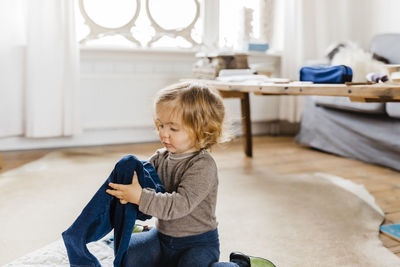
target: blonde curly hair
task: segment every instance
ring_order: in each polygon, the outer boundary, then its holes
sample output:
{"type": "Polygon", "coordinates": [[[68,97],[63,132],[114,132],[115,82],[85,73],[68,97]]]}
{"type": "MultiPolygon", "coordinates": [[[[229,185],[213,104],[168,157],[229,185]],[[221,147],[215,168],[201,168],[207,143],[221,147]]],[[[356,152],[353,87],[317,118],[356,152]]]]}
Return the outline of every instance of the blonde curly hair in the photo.
{"type": "MultiPolygon", "coordinates": [[[[171,116],[178,115],[181,119],[183,125],[187,130],[189,135],[193,138],[196,149],[207,149],[218,143],[224,142],[230,139],[224,132],[225,109],[222,98],[217,91],[213,90],[202,84],[196,84],[185,82],[171,85],[162,89],[157,93],[154,102],[154,109],[161,104],[170,104],[170,111],[171,116]]],[[[157,121],[155,123],[158,129],[157,121]]]]}

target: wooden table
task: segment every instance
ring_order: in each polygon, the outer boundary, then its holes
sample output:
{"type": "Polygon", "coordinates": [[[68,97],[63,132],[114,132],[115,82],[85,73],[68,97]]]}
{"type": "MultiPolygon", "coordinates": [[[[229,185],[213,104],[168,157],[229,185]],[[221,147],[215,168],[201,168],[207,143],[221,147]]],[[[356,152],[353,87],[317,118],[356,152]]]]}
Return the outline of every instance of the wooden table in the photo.
{"type": "Polygon", "coordinates": [[[252,82],[224,82],[213,80],[191,80],[191,81],[205,84],[219,91],[223,98],[239,98],[241,102],[241,108],[243,135],[245,140],[244,145],[245,154],[249,157],[252,157],[252,136],[251,123],[249,93],[253,93],[256,95],[307,95],[330,96],[338,96],[347,97],[354,102],[400,102],[400,84],[392,84],[382,83],[374,84],[358,83],[336,84],[313,84],[305,82],[277,83],[261,83],[257,84],[252,82]]]}

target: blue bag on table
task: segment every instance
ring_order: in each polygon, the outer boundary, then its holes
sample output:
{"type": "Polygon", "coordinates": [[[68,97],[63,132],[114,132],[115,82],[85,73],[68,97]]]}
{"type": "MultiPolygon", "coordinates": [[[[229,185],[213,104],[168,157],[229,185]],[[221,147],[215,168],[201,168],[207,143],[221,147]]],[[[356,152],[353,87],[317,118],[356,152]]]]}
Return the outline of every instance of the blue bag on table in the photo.
{"type": "Polygon", "coordinates": [[[352,80],[353,73],[351,68],[347,66],[343,65],[330,66],[324,65],[319,65],[317,66],[305,66],[300,69],[300,81],[310,81],[316,83],[336,83],[336,84],[340,83],[351,82],[352,80]]]}

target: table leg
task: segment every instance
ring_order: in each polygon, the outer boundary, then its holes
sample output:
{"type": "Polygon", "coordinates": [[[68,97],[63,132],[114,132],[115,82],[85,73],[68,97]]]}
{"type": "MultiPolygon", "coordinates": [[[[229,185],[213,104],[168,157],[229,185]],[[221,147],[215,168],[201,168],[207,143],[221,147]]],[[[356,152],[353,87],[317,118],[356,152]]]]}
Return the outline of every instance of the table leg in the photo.
{"type": "Polygon", "coordinates": [[[247,92],[233,91],[229,91],[219,90],[220,95],[224,98],[239,98],[241,102],[241,117],[242,129],[242,133],[244,140],[244,151],[246,156],[251,157],[252,157],[252,132],[251,127],[250,106],[249,93],[247,92]]]}
{"type": "Polygon", "coordinates": [[[252,157],[252,132],[251,125],[250,108],[250,104],[249,93],[243,93],[243,97],[241,99],[241,105],[242,125],[242,130],[244,139],[244,148],[246,156],[251,157],[252,157]]]}

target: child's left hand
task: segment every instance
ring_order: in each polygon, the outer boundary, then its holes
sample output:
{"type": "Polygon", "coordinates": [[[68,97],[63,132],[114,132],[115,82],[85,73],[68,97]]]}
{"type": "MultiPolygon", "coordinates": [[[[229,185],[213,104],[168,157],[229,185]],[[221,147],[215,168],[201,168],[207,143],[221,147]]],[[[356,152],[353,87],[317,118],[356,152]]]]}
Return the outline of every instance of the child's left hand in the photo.
{"type": "Polygon", "coordinates": [[[139,205],[142,191],[142,188],[139,183],[136,173],[135,172],[132,180],[132,184],[125,185],[123,184],[119,184],[109,183],[109,186],[114,189],[107,189],[106,192],[111,195],[117,197],[120,201],[121,204],[127,204],[128,202],[139,205]]]}

